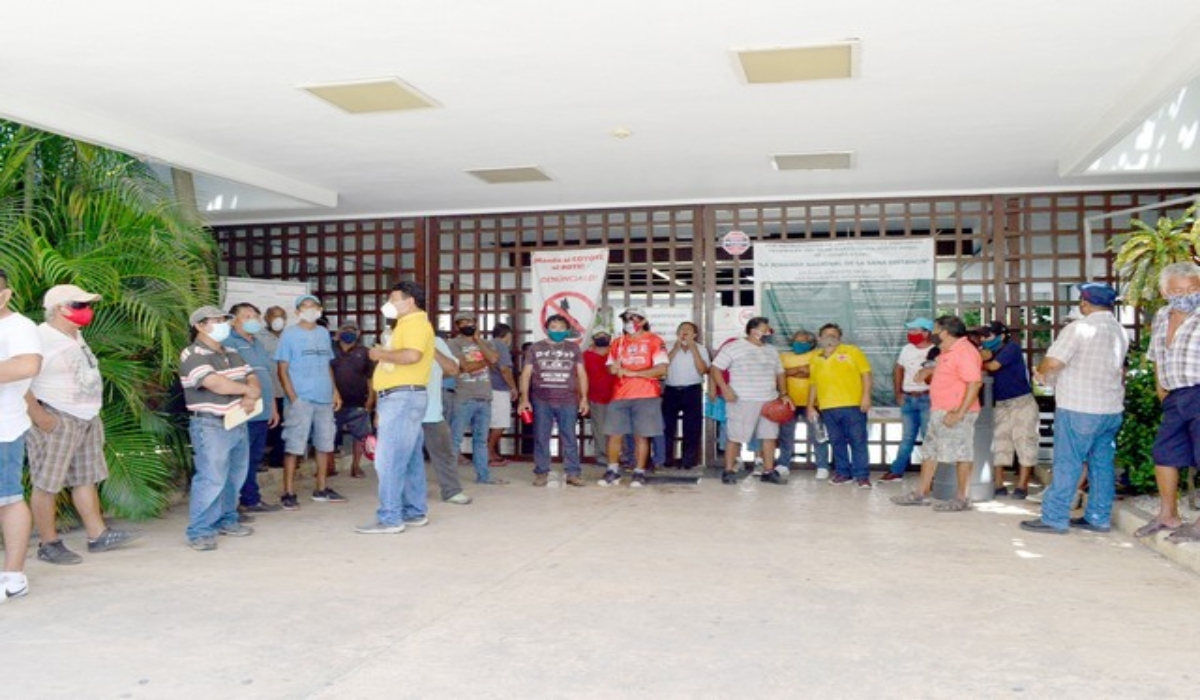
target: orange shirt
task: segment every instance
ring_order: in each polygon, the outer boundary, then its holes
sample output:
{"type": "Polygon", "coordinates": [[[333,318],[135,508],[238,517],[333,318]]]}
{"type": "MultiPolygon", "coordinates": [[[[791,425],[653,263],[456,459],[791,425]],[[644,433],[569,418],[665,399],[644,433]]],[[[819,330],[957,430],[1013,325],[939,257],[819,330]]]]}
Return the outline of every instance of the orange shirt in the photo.
{"type": "MultiPolygon", "coordinates": [[[[930,385],[931,409],[939,411],[953,411],[959,408],[966,393],[968,384],[982,381],[982,358],[977,348],[966,338],[960,338],[949,349],[940,353],[936,360],[936,365],[930,385]]],[[[980,411],[980,404],[977,397],[968,410],[972,412],[980,411]]]]}
{"type": "MultiPolygon", "coordinates": [[[[608,363],[611,367],[618,362],[623,369],[631,371],[646,371],[657,365],[668,363],[668,353],[664,342],[658,335],[648,332],[643,332],[633,336],[623,335],[613,341],[610,350],[608,363]]],[[[661,394],[661,379],[641,377],[621,377],[617,379],[612,401],[648,398],[658,398],[661,394]]]]}

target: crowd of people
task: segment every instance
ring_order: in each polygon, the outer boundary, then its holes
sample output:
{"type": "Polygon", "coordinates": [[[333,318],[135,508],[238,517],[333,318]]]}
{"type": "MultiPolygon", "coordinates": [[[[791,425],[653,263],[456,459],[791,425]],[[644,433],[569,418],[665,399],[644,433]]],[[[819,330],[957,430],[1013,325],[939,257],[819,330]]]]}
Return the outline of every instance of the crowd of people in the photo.
{"type": "MultiPolygon", "coordinates": [[[[300,508],[296,470],[312,449],[316,456],[314,503],[346,501],[330,484],[336,447],[346,435],[352,444],[350,477],[363,477],[362,459],[373,459],[379,487],[375,520],[354,529],[361,534],[391,534],[428,524],[426,458],[446,503],[470,505],[457,470],[463,438],[469,430],[475,483],[484,488],[508,484],[491,470],[506,464],[499,441],[512,426],[513,407],[532,433],[535,488],[551,481],[553,434],[558,436],[566,486],[584,487],[578,420],[590,419],[602,486],[642,487],[655,467],[700,468],[704,415],[718,419],[724,453],[722,483],[738,484],[743,448],[760,455],[762,483],[786,484],[795,459],[797,427],[806,424],[808,458],[819,480],[872,489],[868,455],[868,415],[872,408],[872,366],[835,323],[795,332],[786,351],[775,349],[770,319],[757,316],[711,357],[694,322],[682,323],[670,347],[652,331],[644,308],[625,308],[620,333],[596,328],[583,350],[567,318],[553,314],[544,322],[545,339],[525,346],[514,364],[511,327],[498,323],[486,338],[471,311],[455,313],[453,337],[439,337],[429,320],[423,287],[408,281],[397,283],[380,309],[388,325],[375,347],[365,347],[358,325],[349,319],[330,334],[320,298],[306,293],[295,300],[295,323],[287,325],[287,310],[240,301],[227,310],[205,305],[190,314],[191,342],[180,354],[179,376],[187,408],[195,468],[190,487],[185,541],[198,552],[216,549],[221,537],[248,537],[257,514],[300,508]],[[283,468],[278,505],[263,496],[255,475],[272,463],[283,468]]],[[[1031,532],[1109,531],[1115,488],[1115,438],[1122,423],[1128,335],[1113,313],[1119,296],[1108,284],[1080,284],[1079,317],[1062,330],[1030,377],[1016,333],[998,321],[970,331],[959,317],[915,318],[905,324],[906,341],[890,371],[904,430],[896,457],[877,483],[903,483],[919,442],[921,461],[915,487],[891,498],[896,505],[967,511],[983,378],[992,375],[995,416],[991,453],[997,497],[1026,498],[1038,455],[1038,408],[1032,383],[1055,388],[1053,479],[1044,492],[1040,517],[1020,524],[1031,532]],[[940,463],[955,464],[955,496],[934,502],[933,477],[940,463]],[[1072,496],[1086,483],[1089,496],[1083,516],[1071,518],[1072,496]],[[1015,467],[1011,491],[1005,475],[1015,467]]],[[[104,552],[130,543],[138,534],[106,525],[96,487],[105,477],[102,375],[81,330],[92,322],[99,296],[72,285],[55,285],[43,298],[45,321],[39,326],[10,308],[13,293],[0,272],[0,520],[6,545],[0,602],[28,591],[24,567],[31,530],[38,530],[37,559],[53,564],[77,564],[83,558],[65,545],[56,528],[55,501],[67,488],[86,532],[88,553],[104,552]],[[26,456],[32,492],[27,503],[21,479],[26,456]]],[[[1166,268],[1159,283],[1167,304],[1154,319],[1149,355],[1156,369],[1164,418],[1153,450],[1162,511],[1135,535],[1170,531],[1171,542],[1200,541],[1200,523],[1183,523],[1176,504],[1180,472],[1200,461],[1200,266],[1183,262],[1166,268]]]]}

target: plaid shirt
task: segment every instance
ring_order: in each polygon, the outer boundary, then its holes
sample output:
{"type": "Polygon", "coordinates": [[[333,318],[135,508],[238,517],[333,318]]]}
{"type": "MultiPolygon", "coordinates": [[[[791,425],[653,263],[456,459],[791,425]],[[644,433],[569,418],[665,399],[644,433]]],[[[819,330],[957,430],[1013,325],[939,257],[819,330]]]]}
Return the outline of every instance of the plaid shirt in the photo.
{"type": "Polygon", "coordinates": [[[1153,322],[1151,342],[1147,354],[1148,359],[1155,364],[1159,384],[1168,391],[1200,385],[1200,314],[1193,313],[1178,327],[1169,349],[1166,340],[1170,311],[1168,307],[1158,310],[1153,322]]]}
{"type": "Polygon", "coordinates": [[[1109,311],[1097,311],[1069,324],[1062,332],[1047,352],[1047,357],[1057,360],[1065,365],[1056,381],[1055,388],[1056,405],[1062,409],[1091,414],[1111,414],[1124,412],[1124,361],[1129,342],[1126,331],[1109,311]]]}

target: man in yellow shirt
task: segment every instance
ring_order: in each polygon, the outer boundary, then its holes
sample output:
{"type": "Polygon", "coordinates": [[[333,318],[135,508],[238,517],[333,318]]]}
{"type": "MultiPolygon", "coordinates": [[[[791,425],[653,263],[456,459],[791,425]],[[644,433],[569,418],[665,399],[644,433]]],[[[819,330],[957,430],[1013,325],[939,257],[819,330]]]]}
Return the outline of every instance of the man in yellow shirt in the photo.
{"type": "MultiPolygon", "coordinates": [[[[787,379],[788,396],[797,408],[792,420],[780,425],[778,467],[790,469],[795,452],[795,434],[797,423],[803,416],[810,389],[810,365],[812,358],[819,354],[816,349],[816,337],[809,331],[800,328],[792,336],[791,351],[781,352],[781,359],[787,379]]],[[[808,423],[807,438],[808,453],[817,470],[817,479],[827,479],[829,475],[829,446],[827,440],[817,442],[817,423],[808,423]]]]}
{"type": "Polygon", "coordinates": [[[871,404],[871,366],[860,349],[852,345],[841,343],[841,327],[831,323],[820,327],[818,340],[821,350],[811,361],[810,377],[811,381],[807,410],[809,421],[815,421],[819,418],[824,421],[832,448],[835,473],[828,483],[841,484],[853,480],[861,488],[871,488],[869,473],[867,419],[871,404]]]}
{"type": "Polygon", "coordinates": [[[395,327],[384,345],[370,349],[370,359],[377,363],[373,378],[373,386],[377,395],[378,438],[375,463],[379,484],[378,491],[380,503],[374,523],[354,528],[360,534],[395,534],[407,528],[428,525],[426,484],[423,457],[423,421],[427,406],[427,387],[434,358],[434,333],[425,311],[425,293],[423,288],[411,281],[402,281],[395,285],[381,311],[386,320],[395,319],[395,327]]]}

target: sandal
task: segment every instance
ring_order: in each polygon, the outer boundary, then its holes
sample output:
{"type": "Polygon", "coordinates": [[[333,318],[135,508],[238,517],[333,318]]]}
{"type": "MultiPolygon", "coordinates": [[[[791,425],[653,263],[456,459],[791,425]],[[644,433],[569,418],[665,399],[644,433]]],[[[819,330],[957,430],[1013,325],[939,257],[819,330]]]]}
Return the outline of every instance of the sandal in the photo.
{"type": "Polygon", "coordinates": [[[1176,544],[1196,542],[1200,542],[1200,521],[1190,524],[1182,525],[1166,537],[1166,541],[1176,544]]]}
{"type": "Polygon", "coordinates": [[[971,510],[971,504],[969,500],[955,498],[947,501],[942,501],[934,505],[933,509],[938,512],[961,512],[971,510]]]}
{"type": "Polygon", "coordinates": [[[1152,520],[1133,532],[1134,538],[1143,538],[1152,536],[1161,531],[1167,531],[1174,532],[1179,526],[1169,526],[1157,520],[1152,520]]]}
{"type": "Polygon", "coordinates": [[[894,504],[904,506],[928,506],[932,504],[932,499],[927,496],[922,496],[915,491],[911,491],[905,494],[894,496],[890,499],[894,504]]]}

